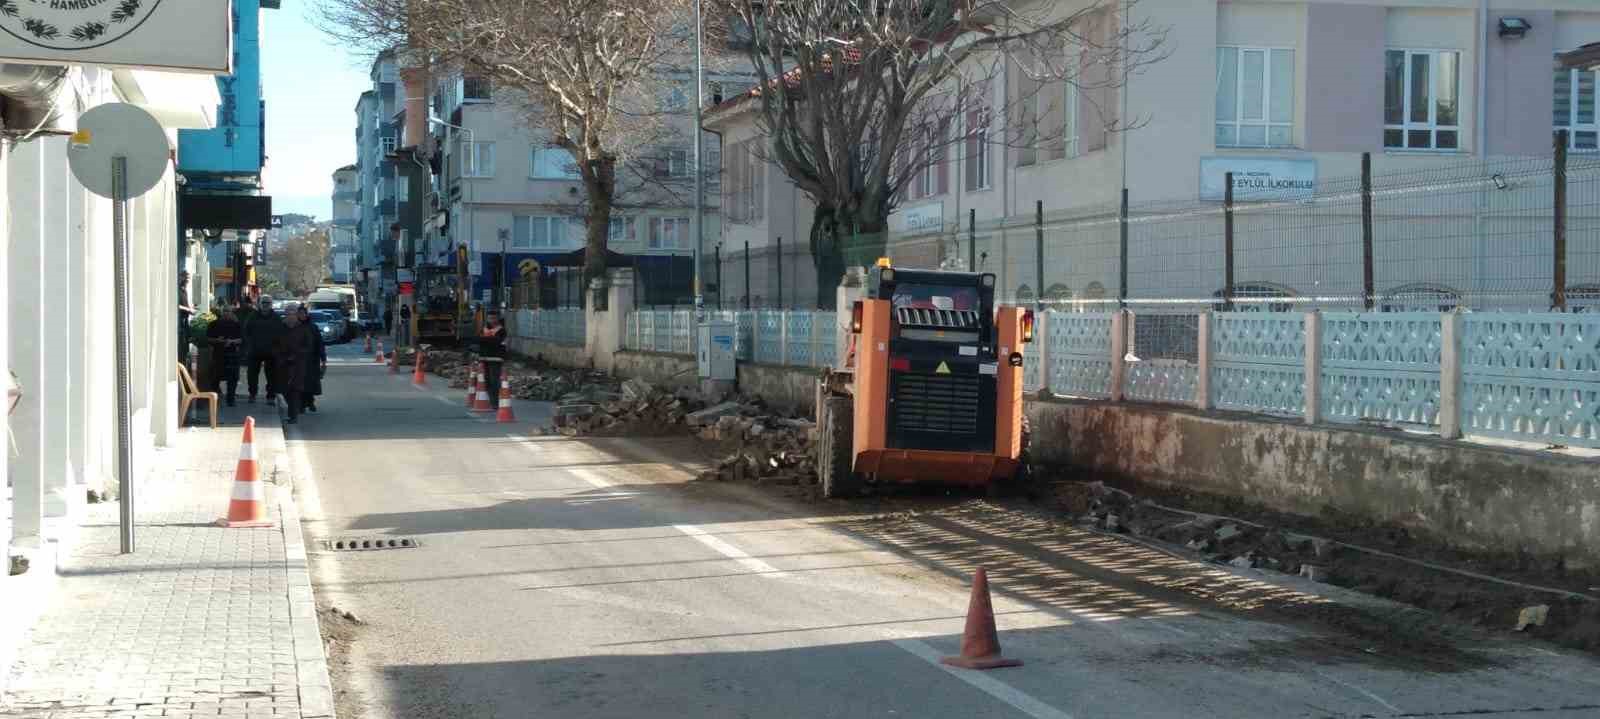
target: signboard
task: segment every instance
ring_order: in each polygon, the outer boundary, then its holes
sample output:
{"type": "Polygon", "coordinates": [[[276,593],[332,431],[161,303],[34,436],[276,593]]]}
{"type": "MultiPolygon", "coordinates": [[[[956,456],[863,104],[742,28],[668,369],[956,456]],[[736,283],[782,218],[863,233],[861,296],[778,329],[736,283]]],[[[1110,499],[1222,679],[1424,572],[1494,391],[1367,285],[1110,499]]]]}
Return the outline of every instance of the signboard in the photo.
{"type": "Polygon", "coordinates": [[[232,3],[215,0],[0,0],[0,62],[25,64],[100,65],[139,69],[187,71],[226,75],[232,72],[232,3]]]}
{"type": "Polygon", "coordinates": [[[1233,172],[1235,200],[1243,201],[1311,199],[1316,189],[1316,163],[1312,158],[1204,157],[1200,162],[1200,199],[1206,201],[1224,201],[1225,195],[1226,173],[1233,172]]]}
{"type": "Polygon", "coordinates": [[[398,293],[401,295],[410,295],[414,293],[414,283],[407,281],[402,281],[398,283],[398,293]]]}
{"type": "Polygon", "coordinates": [[[403,268],[396,270],[397,281],[410,283],[414,281],[413,271],[410,269],[403,268]]]}
{"type": "Polygon", "coordinates": [[[279,229],[283,227],[283,215],[271,215],[270,220],[270,229],[279,229]]]}
{"type": "Polygon", "coordinates": [[[234,270],[231,268],[217,268],[212,271],[213,282],[218,283],[232,283],[234,278],[234,270]]]}
{"type": "Polygon", "coordinates": [[[943,207],[943,202],[937,202],[914,207],[900,209],[901,231],[906,232],[935,231],[942,229],[943,225],[942,213],[943,207]]]}

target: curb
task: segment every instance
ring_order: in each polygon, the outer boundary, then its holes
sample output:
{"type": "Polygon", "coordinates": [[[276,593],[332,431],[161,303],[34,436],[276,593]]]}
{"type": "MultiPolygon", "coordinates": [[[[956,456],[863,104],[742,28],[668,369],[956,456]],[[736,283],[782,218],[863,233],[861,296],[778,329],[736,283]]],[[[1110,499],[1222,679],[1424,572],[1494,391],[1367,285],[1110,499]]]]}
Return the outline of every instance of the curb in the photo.
{"type": "Polygon", "coordinates": [[[288,454],[287,435],[281,425],[274,428],[282,438],[273,471],[284,542],[291,626],[294,644],[297,683],[301,719],[336,719],[333,690],[319,622],[300,517],[293,493],[296,478],[288,454]]]}

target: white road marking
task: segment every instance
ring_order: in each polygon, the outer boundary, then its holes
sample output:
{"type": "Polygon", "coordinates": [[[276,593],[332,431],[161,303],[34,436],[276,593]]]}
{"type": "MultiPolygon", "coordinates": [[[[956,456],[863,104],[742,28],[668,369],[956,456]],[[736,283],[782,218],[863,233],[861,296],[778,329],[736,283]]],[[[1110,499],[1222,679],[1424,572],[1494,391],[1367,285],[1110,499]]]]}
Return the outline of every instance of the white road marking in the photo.
{"type": "Polygon", "coordinates": [[[673,525],[675,529],[691,537],[710,548],[735,561],[742,566],[754,572],[771,577],[787,577],[787,573],[759,559],[753,557],[738,548],[694,525],[673,525]]]}
{"type": "Polygon", "coordinates": [[[1401,709],[1390,703],[1372,692],[1361,687],[1345,681],[1326,673],[1318,672],[1318,675],[1334,683],[1358,693],[1382,706],[1388,710],[1395,713],[1401,713],[1401,709]]]}
{"type": "Polygon", "coordinates": [[[939,669],[1029,716],[1039,719],[1072,719],[1071,715],[1061,711],[1029,695],[982,672],[951,667],[940,662],[941,656],[935,648],[923,641],[915,639],[893,639],[893,644],[939,669]]]}

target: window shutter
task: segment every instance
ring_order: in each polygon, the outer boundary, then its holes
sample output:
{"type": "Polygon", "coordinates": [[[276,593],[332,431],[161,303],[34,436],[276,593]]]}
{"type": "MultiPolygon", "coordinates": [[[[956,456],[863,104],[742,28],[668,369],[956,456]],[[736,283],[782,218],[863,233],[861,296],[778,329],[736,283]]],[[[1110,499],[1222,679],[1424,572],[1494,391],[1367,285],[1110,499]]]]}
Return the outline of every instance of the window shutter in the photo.
{"type": "Polygon", "coordinates": [[[970,191],[977,189],[979,176],[977,159],[979,144],[977,133],[979,113],[975,110],[968,110],[966,118],[966,127],[964,160],[965,190],[970,191]]]}

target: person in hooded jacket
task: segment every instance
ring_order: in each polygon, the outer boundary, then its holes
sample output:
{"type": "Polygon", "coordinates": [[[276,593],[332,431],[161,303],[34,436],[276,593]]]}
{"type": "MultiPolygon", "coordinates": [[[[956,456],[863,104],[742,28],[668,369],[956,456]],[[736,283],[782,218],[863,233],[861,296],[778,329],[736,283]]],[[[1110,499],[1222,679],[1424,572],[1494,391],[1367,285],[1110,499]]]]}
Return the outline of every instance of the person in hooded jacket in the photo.
{"type": "Polygon", "coordinates": [[[307,412],[317,413],[316,397],[322,393],[322,379],[326,371],[327,360],[326,345],[311,319],[307,308],[303,305],[298,311],[300,325],[310,329],[309,333],[312,340],[312,349],[299,360],[306,369],[300,389],[303,407],[307,412]]]}
{"type": "Polygon", "coordinates": [[[288,312],[283,319],[285,329],[273,342],[273,354],[275,386],[284,397],[287,407],[286,424],[295,424],[301,411],[304,396],[301,390],[305,383],[310,358],[313,351],[316,332],[309,323],[302,324],[298,312],[288,312]]]}
{"type": "Polygon", "coordinates": [[[269,305],[263,304],[259,311],[244,325],[244,356],[249,360],[246,371],[249,402],[255,402],[258,394],[258,381],[264,368],[266,376],[266,400],[272,403],[278,391],[275,346],[280,336],[286,331],[285,322],[274,314],[269,305]]]}
{"type": "Polygon", "coordinates": [[[206,332],[207,339],[212,355],[211,370],[214,374],[212,385],[220,389],[225,387],[225,398],[227,406],[235,406],[240,365],[239,356],[242,343],[242,329],[233,308],[224,306],[221,310],[221,316],[209,325],[206,332]]]}

